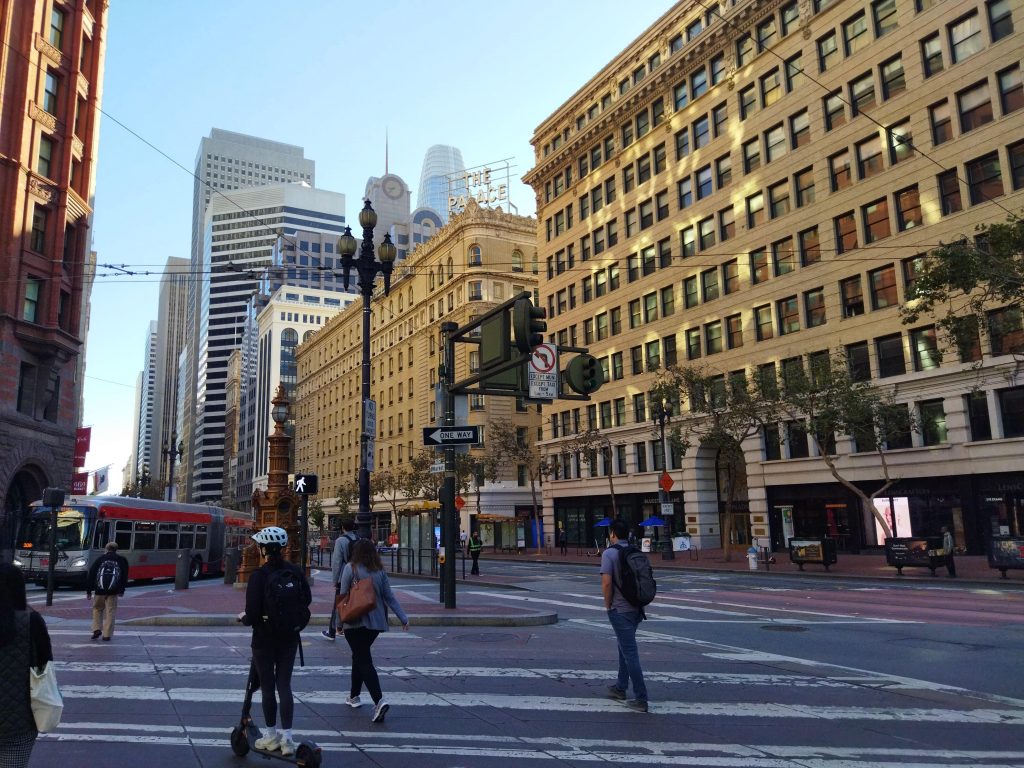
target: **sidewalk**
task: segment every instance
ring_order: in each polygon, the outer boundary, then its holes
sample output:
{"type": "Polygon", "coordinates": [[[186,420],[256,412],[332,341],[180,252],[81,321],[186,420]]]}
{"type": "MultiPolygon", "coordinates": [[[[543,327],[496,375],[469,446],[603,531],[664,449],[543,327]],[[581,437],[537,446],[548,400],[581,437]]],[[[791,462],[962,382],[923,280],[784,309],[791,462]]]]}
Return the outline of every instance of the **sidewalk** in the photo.
{"type": "MultiPolygon", "coordinates": [[[[904,567],[902,576],[898,575],[896,568],[886,564],[884,552],[869,552],[855,555],[839,552],[837,563],[830,566],[828,571],[821,565],[805,564],[802,573],[797,565],[790,562],[786,552],[774,553],[775,561],[766,568],[764,562],[759,562],[757,573],[763,574],[825,578],[835,577],[881,579],[900,582],[951,583],[974,583],[995,584],[1024,588],[1024,571],[1008,571],[1008,579],[1003,579],[999,571],[989,567],[986,556],[956,556],[955,561],[957,576],[954,580],[948,577],[944,566],[938,568],[934,577],[928,568],[904,567]]],[[[750,573],[746,554],[734,551],[731,562],[726,562],[722,549],[675,552],[673,560],[664,560],[662,553],[651,553],[650,558],[655,571],[665,570],[750,573]]],[[[561,555],[557,549],[545,548],[539,553],[534,549],[523,550],[519,553],[502,553],[485,550],[481,556],[481,569],[485,575],[487,560],[520,562],[590,564],[597,570],[600,557],[586,554],[586,550],[570,547],[567,555],[561,555]]]]}

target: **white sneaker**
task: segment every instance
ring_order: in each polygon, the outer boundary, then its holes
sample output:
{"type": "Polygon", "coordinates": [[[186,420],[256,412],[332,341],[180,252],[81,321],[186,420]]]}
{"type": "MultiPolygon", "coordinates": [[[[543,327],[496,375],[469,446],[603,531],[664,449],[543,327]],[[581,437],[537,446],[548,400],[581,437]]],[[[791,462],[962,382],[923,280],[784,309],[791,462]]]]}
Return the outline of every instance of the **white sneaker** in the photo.
{"type": "Polygon", "coordinates": [[[357,696],[347,698],[344,703],[353,708],[357,708],[361,707],[362,703],[360,696],[356,695],[357,696]]]}
{"type": "Polygon", "coordinates": [[[280,740],[279,747],[282,756],[290,756],[295,754],[296,748],[294,741],[287,737],[285,737],[280,740]]]}
{"type": "Polygon", "coordinates": [[[270,734],[266,734],[255,741],[254,745],[255,749],[265,751],[274,751],[280,748],[281,744],[281,736],[277,732],[270,734]]]}
{"type": "Polygon", "coordinates": [[[382,699],[376,705],[372,718],[372,722],[378,723],[383,721],[390,706],[386,701],[382,699]]]}

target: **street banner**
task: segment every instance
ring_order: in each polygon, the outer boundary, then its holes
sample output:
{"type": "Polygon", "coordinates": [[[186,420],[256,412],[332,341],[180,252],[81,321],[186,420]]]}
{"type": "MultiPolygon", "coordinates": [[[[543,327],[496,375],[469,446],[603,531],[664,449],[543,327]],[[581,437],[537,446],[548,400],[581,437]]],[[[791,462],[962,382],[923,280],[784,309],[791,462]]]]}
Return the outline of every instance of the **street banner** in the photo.
{"type": "Polygon", "coordinates": [[[76,430],[75,447],[73,461],[73,467],[78,468],[83,467],[85,463],[85,458],[90,448],[91,436],[91,427],[83,427],[76,430]]]}
{"type": "Polygon", "coordinates": [[[109,464],[108,466],[96,471],[95,474],[95,482],[94,493],[98,494],[106,491],[108,487],[109,469],[109,464]]]}
{"type": "Polygon", "coordinates": [[[86,495],[87,492],[89,472],[78,472],[72,474],[71,493],[73,495],[86,495]]]}

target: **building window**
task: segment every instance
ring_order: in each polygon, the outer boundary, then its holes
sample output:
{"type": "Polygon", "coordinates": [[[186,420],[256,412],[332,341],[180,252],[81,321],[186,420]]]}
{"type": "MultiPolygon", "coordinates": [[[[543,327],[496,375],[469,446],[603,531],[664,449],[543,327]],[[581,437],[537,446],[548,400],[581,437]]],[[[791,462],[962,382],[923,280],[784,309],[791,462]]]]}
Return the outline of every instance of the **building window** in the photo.
{"type": "Polygon", "coordinates": [[[876,134],[869,139],[859,142],[856,146],[859,178],[863,180],[878,174],[883,170],[882,150],[880,137],[876,134]]]}
{"type": "Polygon", "coordinates": [[[701,284],[703,300],[705,302],[711,301],[719,298],[720,293],[719,288],[719,279],[717,267],[701,272],[701,284]]]}
{"type": "Polygon", "coordinates": [[[752,284],[759,284],[769,279],[770,275],[770,267],[766,248],[760,248],[750,252],[751,274],[751,280],[752,284]]]}
{"type": "Polygon", "coordinates": [[[813,172],[813,168],[806,168],[796,173],[794,177],[796,192],[796,203],[797,207],[803,207],[812,204],[815,200],[815,188],[813,172]]]}
{"type": "Polygon", "coordinates": [[[913,144],[909,120],[892,126],[887,129],[887,136],[889,148],[890,163],[894,165],[910,157],[913,152],[913,144]]]}
{"type": "Polygon", "coordinates": [[[868,273],[871,296],[872,309],[877,310],[896,305],[898,301],[895,270],[894,266],[892,264],[873,270],[868,273]]]}
{"type": "Polygon", "coordinates": [[[846,351],[847,365],[851,380],[858,382],[866,381],[870,380],[871,376],[869,353],[867,342],[860,342],[846,346],[846,351]]]}
{"type": "Polygon", "coordinates": [[[756,337],[758,341],[764,341],[774,337],[772,322],[772,310],[770,305],[763,305],[754,309],[755,329],[756,337]]]}
{"type": "Polygon", "coordinates": [[[914,371],[932,370],[940,366],[941,360],[938,348],[936,330],[934,326],[925,327],[911,330],[910,334],[914,371]]]}
{"type": "Polygon", "coordinates": [[[987,6],[991,37],[993,42],[1003,39],[1013,33],[1014,29],[1009,0],[989,0],[987,6]]]}
{"type": "Polygon", "coordinates": [[[722,189],[731,182],[731,156],[727,154],[721,157],[716,160],[716,173],[718,188],[722,189]]]}
{"type": "Polygon", "coordinates": [[[905,374],[906,370],[902,335],[897,333],[892,335],[878,338],[875,343],[879,369],[879,378],[905,374]]]}
{"type": "Polygon", "coordinates": [[[818,231],[816,226],[802,231],[798,235],[801,263],[804,267],[819,262],[821,258],[818,231]]]}
{"type": "Polygon", "coordinates": [[[860,275],[845,279],[840,282],[840,293],[844,318],[848,318],[863,315],[865,310],[861,280],[860,275]]]}
{"type": "Polygon", "coordinates": [[[898,22],[896,8],[896,0],[877,0],[871,5],[876,38],[880,38],[898,27],[898,22]]]}
{"type": "Polygon", "coordinates": [[[844,253],[857,248],[858,246],[856,222],[854,211],[850,211],[834,218],[834,225],[837,248],[837,253],[844,253]]]}
{"type": "Polygon", "coordinates": [[[705,334],[706,354],[710,355],[719,353],[723,351],[723,331],[721,321],[715,321],[705,325],[705,334]]]}
{"type": "Polygon", "coordinates": [[[796,262],[792,238],[788,237],[782,240],[772,243],[772,249],[774,268],[774,273],[776,277],[784,275],[795,271],[796,267],[796,262]]]}
{"type": "Polygon", "coordinates": [[[1018,142],[1007,147],[1011,174],[1011,178],[1013,189],[1018,190],[1024,188],[1024,142],[1018,142]]]}
{"type": "Polygon", "coordinates": [[[866,14],[862,11],[843,23],[843,32],[845,51],[846,56],[851,56],[866,47],[870,42],[870,36],[868,33],[866,14]]]}
{"type": "Polygon", "coordinates": [[[739,95],[740,109],[740,113],[741,119],[745,119],[758,110],[758,103],[755,85],[751,84],[740,91],[739,95]]]}
{"type": "Polygon", "coordinates": [[[689,308],[696,307],[699,303],[698,285],[696,276],[692,276],[684,279],[683,283],[684,299],[684,307],[689,308]]]}
{"type": "Polygon", "coordinates": [[[472,267],[481,266],[482,264],[482,251],[479,245],[474,245],[469,248],[468,255],[468,265],[472,267]]]}
{"type": "Polygon", "coordinates": [[[25,289],[23,307],[22,318],[28,322],[35,323],[39,321],[39,309],[40,295],[42,283],[41,279],[29,277],[25,282],[25,289]]]}
{"type": "Polygon", "coordinates": [[[712,174],[710,164],[698,170],[696,174],[697,190],[697,200],[703,199],[711,195],[713,191],[712,174]]]}
{"type": "Polygon", "coordinates": [[[794,333],[800,330],[800,324],[798,300],[796,296],[791,296],[778,301],[777,306],[780,336],[794,333]]]}
{"type": "Polygon", "coordinates": [[[875,92],[872,72],[868,72],[850,83],[851,102],[853,106],[854,115],[871,110],[875,105],[875,92]]]}
{"type": "Polygon", "coordinates": [[[43,109],[50,114],[56,116],[58,107],[59,80],[58,76],[48,69],[46,72],[45,79],[43,102],[43,109]]]}
{"type": "Polygon", "coordinates": [[[40,136],[37,172],[41,175],[48,178],[52,178],[54,151],[54,140],[45,134],[40,136]]]}
{"type": "Polygon", "coordinates": [[[66,14],[57,8],[53,8],[51,15],[49,41],[52,46],[58,50],[63,51],[64,34],[66,14]]]}
{"type": "Polygon", "coordinates": [[[833,155],[829,158],[829,165],[832,192],[836,192],[851,185],[852,181],[851,175],[850,154],[848,149],[845,149],[840,152],[833,155]]]}
{"type": "Polygon", "coordinates": [[[41,205],[35,204],[33,212],[33,217],[32,228],[30,238],[30,248],[38,253],[43,253],[45,249],[49,215],[49,211],[41,205]]]}
{"type": "Polygon", "coordinates": [[[962,200],[959,181],[956,170],[951,170],[939,174],[937,178],[939,188],[941,208],[943,215],[948,215],[962,210],[962,200]]]}
{"type": "Polygon", "coordinates": [[[964,396],[965,410],[967,411],[970,429],[970,441],[976,441],[992,440],[992,436],[988,405],[988,398],[984,392],[975,392],[964,396]]]}
{"type": "Polygon", "coordinates": [[[744,66],[752,61],[754,57],[755,51],[754,41],[749,34],[745,34],[736,42],[736,54],[737,66],[744,66]]]}
{"type": "Polygon", "coordinates": [[[984,46],[984,41],[982,37],[979,17],[976,11],[947,26],[951,52],[951,59],[955,64],[963,61],[970,56],[981,51],[984,46]]]}
{"type": "Polygon", "coordinates": [[[703,251],[715,246],[715,225],[713,217],[709,217],[698,222],[699,247],[703,251]]]}
{"type": "Polygon", "coordinates": [[[760,166],[760,138],[755,138],[744,143],[742,146],[744,161],[744,172],[748,174],[760,166]]]}
{"type": "Polygon", "coordinates": [[[681,258],[687,258],[693,256],[696,252],[696,247],[694,227],[690,226],[683,229],[680,234],[681,258]]]}
{"type": "Polygon", "coordinates": [[[882,96],[884,100],[890,99],[894,96],[902,92],[906,89],[906,82],[901,55],[897,56],[883,63],[880,67],[880,72],[882,88],[882,96]]]}
{"type": "Polygon", "coordinates": [[[1022,82],[1021,69],[1019,65],[1015,65],[1002,71],[997,74],[1000,92],[1001,111],[1004,116],[1024,106],[1024,86],[1022,82]]]}
{"type": "Polygon", "coordinates": [[[762,192],[758,192],[746,198],[747,220],[748,229],[751,229],[765,222],[764,213],[764,197],[762,192]]]}
{"type": "Polygon", "coordinates": [[[998,399],[1003,430],[1003,436],[1007,438],[1024,436],[1024,387],[998,390],[998,399]]]}
{"type": "Polygon", "coordinates": [[[987,81],[982,81],[967,89],[958,92],[957,99],[961,132],[966,133],[995,120],[987,81]]]}
{"type": "Polygon", "coordinates": [[[767,107],[777,102],[782,97],[783,92],[779,68],[775,67],[766,74],[760,78],[760,85],[763,107],[767,107]]]}
{"type": "Polygon", "coordinates": [[[810,143],[810,138],[809,117],[806,109],[790,117],[791,144],[794,150],[810,143]]]}
{"type": "Polygon", "coordinates": [[[701,349],[701,337],[699,329],[690,329],[685,332],[687,355],[687,359],[692,360],[698,359],[702,356],[701,349]]]}
{"type": "Polygon", "coordinates": [[[677,182],[677,194],[678,208],[682,210],[689,207],[693,204],[692,179],[688,177],[677,182]]]}
{"type": "Polygon", "coordinates": [[[920,429],[923,445],[928,446],[939,445],[947,442],[946,416],[944,412],[944,405],[941,399],[918,402],[918,409],[920,416],[920,429]]]}
{"type": "Polygon", "coordinates": [[[785,70],[786,86],[787,92],[791,93],[808,82],[808,78],[805,73],[802,64],[802,54],[798,53],[785,61],[785,70]]]}
{"type": "Polygon", "coordinates": [[[713,131],[716,138],[725,134],[728,116],[726,103],[723,102],[712,110],[712,115],[713,131]]]}
{"type": "Polygon", "coordinates": [[[703,116],[692,124],[693,132],[694,148],[697,149],[704,147],[710,142],[710,137],[709,122],[707,116],[703,116]]]}
{"type": "Polygon", "coordinates": [[[789,212],[790,208],[790,200],[789,183],[787,179],[768,188],[771,219],[775,219],[789,212]]]}
{"type": "Polygon", "coordinates": [[[826,324],[826,311],[823,288],[817,288],[804,292],[804,300],[806,323],[807,328],[817,327],[826,324]]]}
{"type": "Polygon", "coordinates": [[[723,293],[727,295],[735,293],[739,290],[739,271],[738,262],[735,258],[722,264],[722,283],[723,293]]]}
{"type": "Polygon", "coordinates": [[[940,38],[939,34],[935,33],[922,40],[920,45],[921,51],[923,71],[926,78],[941,72],[944,68],[940,38]]]}
{"type": "Polygon", "coordinates": [[[783,124],[778,124],[765,132],[765,154],[766,162],[771,162],[782,156],[787,151],[786,139],[783,124]]]}
{"type": "Polygon", "coordinates": [[[923,221],[919,194],[917,185],[896,192],[897,225],[900,231],[904,231],[922,225],[923,221]]]}
{"type": "MultiPolygon", "coordinates": [[[[730,207],[723,209],[718,212],[719,226],[719,235],[722,242],[732,239],[735,235],[735,222],[733,209],[730,205],[730,207]]],[[[1018,153],[1024,161],[1024,144],[1022,144],[1018,153]]]]}
{"type": "Polygon", "coordinates": [[[729,349],[735,349],[743,346],[742,325],[742,319],[741,315],[737,314],[726,317],[727,333],[727,341],[729,349]]]}
{"type": "Polygon", "coordinates": [[[1020,307],[1007,307],[988,312],[988,328],[992,355],[1017,354],[1024,350],[1024,329],[1022,329],[1021,312],[1020,307]]]}
{"type": "Polygon", "coordinates": [[[862,214],[865,232],[865,243],[869,244],[890,236],[891,232],[888,211],[888,203],[887,198],[882,198],[862,207],[862,214]]]}
{"type": "Polygon", "coordinates": [[[823,73],[831,66],[839,60],[838,41],[836,32],[833,30],[817,40],[817,45],[819,70],[823,73]]]}
{"type": "Polygon", "coordinates": [[[974,205],[989,201],[1004,194],[999,159],[997,153],[994,152],[975,160],[969,161],[966,165],[970,203],[974,205]]]}
{"type": "Polygon", "coordinates": [[[840,92],[837,91],[826,96],[823,100],[825,120],[825,126],[826,132],[846,123],[845,102],[840,92]]]}

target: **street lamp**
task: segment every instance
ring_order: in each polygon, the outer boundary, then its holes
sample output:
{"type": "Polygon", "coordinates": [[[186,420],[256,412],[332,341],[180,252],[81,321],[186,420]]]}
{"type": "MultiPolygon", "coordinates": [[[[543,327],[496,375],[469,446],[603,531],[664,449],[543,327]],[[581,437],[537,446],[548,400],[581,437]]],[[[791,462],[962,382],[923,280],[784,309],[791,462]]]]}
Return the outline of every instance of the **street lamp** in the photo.
{"type": "Polygon", "coordinates": [[[169,459],[168,479],[166,493],[166,501],[174,501],[174,469],[177,459],[183,455],[184,449],[183,441],[177,440],[176,435],[172,433],[171,437],[164,445],[162,452],[165,457],[169,459]]]}
{"type": "Polygon", "coordinates": [[[669,501],[668,491],[663,487],[665,483],[664,479],[668,472],[669,461],[666,440],[666,426],[672,416],[672,407],[661,393],[652,393],[651,415],[653,420],[658,423],[660,430],[660,442],[662,454],[662,476],[659,480],[659,500],[662,505],[669,501]]]}
{"type": "Polygon", "coordinates": [[[357,242],[348,226],[338,240],[338,249],[342,262],[344,289],[348,289],[351,268],[355,266],[359,280],[359,288],[363,299],[362,312],[362,331],[361,392],[362,408],[359,477],[359,505],[356,520],[359,535],[363,538],[371,538],[370,486],[369,475],[372,467],[375,448],[376,416],[376,406],[371,404],[370,383],[370,303],[373,295],[374,281],[378,272],[383,275],[385,296],[389,293],[391,275],[397,251],[387,233],[374,256],[373,230],[377,222],[377,216],[372,207],[370,201],[366,199],[364,207],[359,214],[359,222],[363,229],[363,238],[356,258],[357,242]]]}

